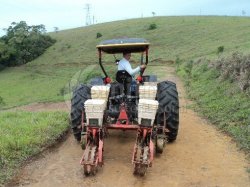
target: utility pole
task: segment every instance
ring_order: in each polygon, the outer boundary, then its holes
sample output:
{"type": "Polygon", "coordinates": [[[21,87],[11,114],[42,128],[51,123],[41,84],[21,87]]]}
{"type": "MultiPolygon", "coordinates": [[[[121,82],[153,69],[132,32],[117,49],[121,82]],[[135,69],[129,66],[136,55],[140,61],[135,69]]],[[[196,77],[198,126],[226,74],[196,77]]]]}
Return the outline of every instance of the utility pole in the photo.
{"type": "Polygon", "coordinates": [[[90,4],[85,4],[85,8],[84,8],[86,11],[86,26],[91,25],[91,21],[90,12],[90,4]]]}

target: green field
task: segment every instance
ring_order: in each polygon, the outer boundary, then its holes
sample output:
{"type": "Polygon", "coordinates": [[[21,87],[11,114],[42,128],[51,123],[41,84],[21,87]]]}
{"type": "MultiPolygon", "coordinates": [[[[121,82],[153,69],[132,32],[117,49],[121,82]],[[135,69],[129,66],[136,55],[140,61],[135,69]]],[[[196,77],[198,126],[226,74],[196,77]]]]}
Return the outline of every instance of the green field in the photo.
{"type": "MultiPolygon", "coordinates": [[[[249,119],[250,114],[249,107],[249,96],[237,90],[230,95],[232,88],[237,87],[234,83],[227,81],[219,81],[216,76],[217,72],[212,69],[205,62],[212,61],[222,57],[230,56],[235,50],[247,55],[250,50],[250,17],[195,16],[188,17],[157,17],[126,20],[93,25],[69,30],[60,31],[56,33],[48,33],[58,41],[42,55],[30,63],[18,67],[6,68],[0,72],[0,111],[0,132],[0,146],[1,150],[0,161],[0,185],[13,174],[13,168],[20,165],[24,160],[39,152],[49,144],[54,142],[68,127],[68,114],[55,112],[44,112],[40,113],[3,111],[17,106],[38,102],[56,102],[70,99],[71,89],[80,82],[85,82],[95,76],[103,76],[99,67],[96,46],[101,40],[123,37],[138,37],[147,39],[151,43],[149,60],[150,64],[145,73],[157,74],[160,78],[166,74],[160,67],[167,65],[169,61],[176,62],[179,75],[184,78],[190,98],[196,99],[196,106],[203,115],[226,132],[230,133],[240,145],[249,151],[249,119]],[[191,59],[194,63],[199,59],[205,59],[204,64],[191,63],[193,68],[189,69],[191,59]],[[154,23],[158,28],[149,31],[149,26],[154,23]],[[221,54],[217,54],[219,46],[223,46],[224,50],[221,54]],[[96,38],[97,33],[103,34],[101,38],[96,38]]],[[[114,63],[114,56],[104,55],[104,63],[112,77],[117,67],[114,63]]],[[[133,65],[139,64],[140,55],[132,55],[133,65]]],[[[118,54],[116,58],[122,58],[118,54]]]]}

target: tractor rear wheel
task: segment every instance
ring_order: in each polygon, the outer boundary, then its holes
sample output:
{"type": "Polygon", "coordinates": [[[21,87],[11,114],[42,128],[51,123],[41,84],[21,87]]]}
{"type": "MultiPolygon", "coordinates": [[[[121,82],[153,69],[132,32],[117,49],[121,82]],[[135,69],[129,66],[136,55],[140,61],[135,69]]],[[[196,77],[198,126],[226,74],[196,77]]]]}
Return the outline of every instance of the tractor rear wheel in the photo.
{"type": "Polygon", "coordinates": [[[165,119],[165,126],[169,132],[166,132],[167,137],[169,142],[176,140],[178,132],[179,124],[179,106],[178,93],[176,88],[176,84],[170,81],[164,81],[157,84],[157,99],[159,103],[158,112],[157,110],[156,121],[158,126],[158,124],[162,126],[164,125],[164,117],[165,119]]]}
{"type": "MultiPolygon", "coordinates": [[[[81,139],[81,129],[82,113],[85,109],[84,108],[84,104],[86,100],[91,98],[90,91],[90,87],[86,85],[81,84],[74,90],[73,95],[71,101],[71,114],[70,112],[71,118],[71,128],[73,132],[74,136],[77,141],[80,141],[81,139]]],[[[84,114],[84,121],[86,121],[86,118],[84,114]]]]}

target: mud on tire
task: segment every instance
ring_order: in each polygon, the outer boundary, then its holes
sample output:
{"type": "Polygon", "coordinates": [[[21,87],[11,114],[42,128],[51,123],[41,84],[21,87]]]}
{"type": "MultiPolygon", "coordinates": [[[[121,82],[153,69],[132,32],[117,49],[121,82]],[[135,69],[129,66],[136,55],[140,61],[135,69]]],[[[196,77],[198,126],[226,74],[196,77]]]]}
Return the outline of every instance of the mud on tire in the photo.
{"type": "Polygon", "coordinates": [[[157,84],[157,99],[159,103],[158,112],[157,110],[156,120],[157,124],[164,125],[164,113],[165,111],[166,121],[166,128],[170,131],[166,133],[169,142],[176,140],[178,132],[179,124],[179,106],[178,93],[176,88],[176,84],[170,81],[164,81],[157,84]]]}
{"type": "MultiPolygon", "coordinates": [[[[84,113],[84,103],[86,100],[91,98],[90,89],[90,87],[82,84],[83,85],[80,85],[74,90],[73,95],[71,101],[71,114],[70,112],[71,120],[71,128],[73,132],[74,136],[77,141],[80,141],[81,139],[81,128],[82,114],[82,110],[84,113]]],[[[86,120],[86,119],[87,118],[83,119],[86,120]]]]}

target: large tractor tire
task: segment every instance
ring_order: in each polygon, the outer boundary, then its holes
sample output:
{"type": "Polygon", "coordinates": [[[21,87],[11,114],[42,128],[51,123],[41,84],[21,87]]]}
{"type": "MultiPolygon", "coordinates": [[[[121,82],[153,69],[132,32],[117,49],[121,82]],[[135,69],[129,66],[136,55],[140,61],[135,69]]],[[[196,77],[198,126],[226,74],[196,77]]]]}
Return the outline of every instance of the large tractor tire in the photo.
{"type": "Polygon", "coordinates": [[[161,125],[162,127],[164,124],[164,112],[165,114],[165,122],[166,126],[165,126],[168,130],[170,132],[166,132],[167,137],[169,142],[173,142],[177,137],[179,125],[179,106],[178,93],[176,88],[176,84],[170,81],[164,81],[157,84],[157,99],[159,103],[158,112],[157,110],[156,120],[157,124],[161,125]]]}
{"type": "MultiPolygon", "coordinates": [[[[73,95],[71,101],[71,128],[73,132],[74,136],[77,141],[80,141],[81,139],[81,129],[82,113],[85,109],[84,108],[84,104],[86,100],[91,98],[90,90],[91,90],[89,86],[85,85],[80,85],[74,90],[73,95]]],[[[86,117],[83,118],[85,118],[84,121],[86,121],[86,117]]]]}

